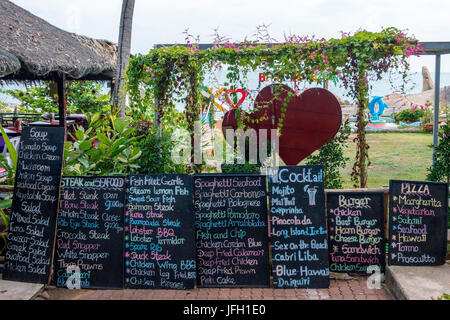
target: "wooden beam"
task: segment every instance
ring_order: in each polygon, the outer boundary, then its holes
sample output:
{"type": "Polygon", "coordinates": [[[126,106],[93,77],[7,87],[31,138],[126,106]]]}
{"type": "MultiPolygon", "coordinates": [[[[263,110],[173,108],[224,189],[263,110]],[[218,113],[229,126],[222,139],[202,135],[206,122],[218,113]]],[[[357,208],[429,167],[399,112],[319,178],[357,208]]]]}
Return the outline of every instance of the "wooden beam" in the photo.
{"type": "MultiPolygon", "coordinates": [[[[421,43],[425,52],[426,53],[420,54],[423,55],[450,54],[450,41],[438,42],[425,42],[413,41],[413,44],[421,43]]],[[[200,51],[209,49],[213,48],[216,44],[208,43],[201,43],[203,44],[198,44],[198,48],[200,51]]],[[[156,48],[170,47],[177,46],[188,46],[185,44],[156,44],[156,48]]],[[[261,45],[267,45],[265,46],[274,45],[281,45],[284,43],[261,43],[261,45]]],[[[238,46],[242,46],[242,44],[238,44],[238,46]]]]}
{"type": "MultiPolygon", "coordinates": [[[[27,82],[27,81],[31,82],[36,81],[34,82],[47,81],[56,81],[55,79],[59,78],[53,72],[43,76],[37,76],[28,72],[20,72],[16,74],[11,74],[4,77],[0,79],[1,80],[8,81],[27,82]]],[[[98,74],[90,74],[78,79],[66,76],[66,81],[112,81],[112,75],[98,74]]]]}

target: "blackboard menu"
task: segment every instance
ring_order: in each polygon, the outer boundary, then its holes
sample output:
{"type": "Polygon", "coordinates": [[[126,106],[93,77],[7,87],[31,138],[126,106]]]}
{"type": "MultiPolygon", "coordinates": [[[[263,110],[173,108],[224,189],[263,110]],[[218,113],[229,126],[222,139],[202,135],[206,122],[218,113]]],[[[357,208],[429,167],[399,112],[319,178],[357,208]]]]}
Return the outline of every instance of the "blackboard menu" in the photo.
{"type": "Polygon", "coordinates": [[[390,180],[389,209],[389,248],[388,261],[389,265],[418,266],[440,265],[444,264],[447,250],[447,232],[448,184],[446,183],[411,181],[406,181],[390,180]]]}
{"type": "Polygon", "coordinates": [[[11,212],[7,248],[5,259],[5,268],[3,279],[7,280],[46,284],[49,280],[52,262],[60,187],[61,173],[63,157],[64,127],[24,127],[19,145],[17,167],[11,212]]]}
{"type": "Polygon", "coordinates": [[[71,177],[65,176],[62,180],[61,196],[57,232],[55,259],[55,270],[54,279],[57,287],[67,287],[67,282],[73,278],[73,268],[67,268],[73,266],[79,267],[79,283],[81,288],[118,289],[123,287],[123,243],[125,184],[125,177],[71,177]]]}
{"type": "Polygon", "coordinates": [[[381,192],[363,193],[358,192],[328,192],[327,197],[328,233],[329,237],[330,272],[357,273],[366,274],[372,272],[375,265],[380,272],[384,272],[385,263],[384,220],[384,194],[381,192]]]}
{"type": "Polygon", "coordinates": [[[196,232],[197,264],[197,287],[243,287],[247,286],[262,287],[269,286],[268,230],[267,219],[266,177],[258,175],[207,174],[194,176],[194,205],[196,232]]]}
{"type": "Polygon", "coordinates": [[[276,288],[329,288],[329,268],[327,235],[323,175],[323,168],[319,166],[287,166],[268,169],[268,177],[271,233],[273,285],[276,288]]]}
{"type": "Polygon", "coordinates": [[[130,288],[181,289],[192,289],[195,285],[196,275],[194,229],[194,217],[192,209],[192,177],[188,175],[167,174],[159,175],[132,175],[127,178],[127,202],[125,222],[125,285],[130,288]]]}

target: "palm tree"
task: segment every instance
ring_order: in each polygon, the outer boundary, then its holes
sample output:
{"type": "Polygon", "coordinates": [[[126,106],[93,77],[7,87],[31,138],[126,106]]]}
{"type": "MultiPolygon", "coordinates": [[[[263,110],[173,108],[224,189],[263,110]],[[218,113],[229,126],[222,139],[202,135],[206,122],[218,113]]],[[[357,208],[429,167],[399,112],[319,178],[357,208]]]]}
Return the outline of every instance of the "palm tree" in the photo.
{"type": "Polygon", "coordinates": [[[124,85],[124,73],[129,64],[131,43],[132,28],[133,12],[134,12],[135,0],[123,0],[118,45],[118,59],[116,71],[115,82],[113,90],[112,98],[113,110],[115,111],[119,110],[119,115],[122,119],[125,114],[125,107],[126,91],[124,85]]]}

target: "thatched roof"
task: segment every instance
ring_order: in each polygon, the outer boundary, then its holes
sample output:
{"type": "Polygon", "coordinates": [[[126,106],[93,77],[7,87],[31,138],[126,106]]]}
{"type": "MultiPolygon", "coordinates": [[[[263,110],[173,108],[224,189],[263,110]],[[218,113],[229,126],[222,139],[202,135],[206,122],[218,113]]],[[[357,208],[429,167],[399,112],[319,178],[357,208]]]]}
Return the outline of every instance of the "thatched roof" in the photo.
{"type": "Polygon", "coordinates": [[[56,74],[65,74],[68,80],[77,79],[105,80],[113,78],[117,60],[117,46],[109,41],[93,39],[64,31],[54,26],[7,0],[0,0],[0,78],[8,80],[53,80],[56,74]],[[16,62],[20,62],[19,67],[16,62]]]}
{"type": "Polygon", "coordinates": [[[19,71],[21,67],[21,64],[17,57],[4,50],[0,48],[0,78],[15,72],[19,71]]]}

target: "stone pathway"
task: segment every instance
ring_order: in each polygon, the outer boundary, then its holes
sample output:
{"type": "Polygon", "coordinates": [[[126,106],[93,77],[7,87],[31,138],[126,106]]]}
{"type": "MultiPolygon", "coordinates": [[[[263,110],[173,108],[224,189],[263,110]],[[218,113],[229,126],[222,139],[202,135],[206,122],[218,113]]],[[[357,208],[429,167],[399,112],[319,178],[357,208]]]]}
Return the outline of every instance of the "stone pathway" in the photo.
{"type": "Polygon", "coordinates": [[[444,293],[450,293],[450,261],[447,261],[447,263],[441,266],[420,266],[416,267],[408,266],[388,266],[386,273],[386,282],[389,286],[390,290],[395,297],[400,300],[427,300],[436,299],[444,293]]]}
{"type": "MultiPolygon", "coordinates": [[[[262,288],[198,288],[186,291],[174,290],[136,290],[132,289],[120,290],[80,290],[69,299],[82,300],[391,300],[392,298],[383,286],[379,289],[368,289],[366,283],[366,277],[349,280],[331,280],[329,289],[284,289],[262,288]]],[[[49,298],[52,299],[58,299],[57,295],[54,291],[49,298]]],[[[63,290],[67,293],[68,289],[54,289],[58,291],[63,290]]],[[[36,299],[46,299],[43,296],[36,299]]],[[[69,297],[62,297],[63,300],[69,297]]]]}

